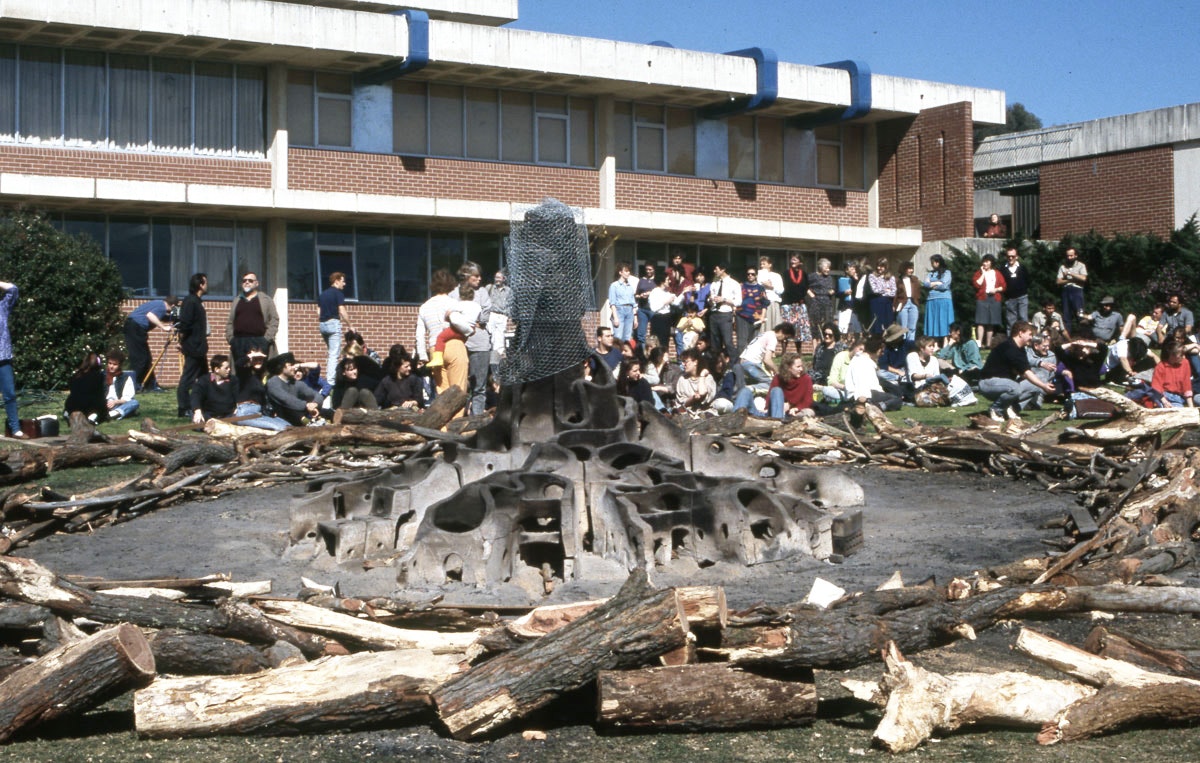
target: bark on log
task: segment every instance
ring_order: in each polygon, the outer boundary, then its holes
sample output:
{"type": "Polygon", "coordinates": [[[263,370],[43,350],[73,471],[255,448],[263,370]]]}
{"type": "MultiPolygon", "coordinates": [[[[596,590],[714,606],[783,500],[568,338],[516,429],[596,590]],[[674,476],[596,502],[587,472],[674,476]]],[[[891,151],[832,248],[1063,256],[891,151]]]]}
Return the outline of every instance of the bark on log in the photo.
{"type": "Polygon", "coordinates": [[[1132,686],[1113,684],[1104,687],[1093,696],[1079,701],[1066,708],[1055,721],[1048,723],[1038,735],[1037,742],[1046,745],[1064,741],[1075,741],[1092,737],[1134,723],[1145,721],[1161,722],[1166,721],[1176,722],[1193,721],[1200,717],[1200,684],[1160,683],[1142,686],[1132,686]]]}
{"type": "Polygon", "coordinates": [[[1095,689],[1078,683],[1045,679],[1018,672],[937,674],[917,666],[903,657],[892,643],[884,651],[885,675],[878,685],[865,692],[856,682],[843,682],[861,699],[874,702],[885,699],[885,713],[873,736],[876,743],[893,753],[911,751],[934,735],[952,732],[966,725],[981,724],[1039,728],[1072,703],[1095,694],[1095,689]]]}
{"type": "Polygon", "coordinates": [[[149,642],[159,672],[174,675],[232,675],[256,672],[271,667],[271,662],[262,650],[240,641],[204,634],[193,633],[177,629],[165,629],[158,632],[149,642]]]}
{"type": "Polygon", "coordinates": [[[146,463],[162,465],[164,461],[163,456],[138,443],[126,441],[113,443],[96,443],[72,446],[68,445],[57,448],[42,448],[42,457],[46,462],[48,471],[52,471],[92,465],[103,460],[118,458],[129,458],[146,463]]]}
{"type": "Polygon", "coordinates": [[[269,452],[280,451],[297,446],[361,444],[366,443],[381,445],[399,445],[423,442],[424,438],[419,435],[394,431],[381,427],[345,425],[328,425],[323,427],[295,427],[281,431],[267,438],[239,441],[237,445],[239,451],[251,456],[269,452]]]}
{"type": "Polygon", "coordinates": [[[444,427],[466,404],[469,395],[459,387],[452,387],[440,393],[430,406],[423,410],[416,411],[408,409],[394,408],[376,411],[354,410],[340,410],[335,413],[334,423],[347,424],[370,424],[403,431],[410,427],[417,427],[436,430],[444,427]]]}
{"type": "Polygon", "coordinates": [[[1149,670],[1168,673],[1182,677],[1200,679],[1200,661],[1196,652],[1190,654],[1182,651],[1155,646],[1134,637],[1112,631],[1099,625],[1090,632],[1084,643],[1084,650],[1102,657],[1124,661],[1149,670]]]}
{"type": "Polygon", "coordinates": [[[597,679],[599,723],[621,727],[699,731],[796,726],[809,724],[814,720],[817,707],[816,688],[810,673],[793,681],[760,675],[723,663],[707,663],[626,671],[601,671],[597,679]]]}
{"type": "Polygon", "coordinates": [[[57,577],[54,573],[31,560],[4,556],[0,561],[0,593],[10,598],[45,607],[56,613],[73,617],[81,616],[108,623],[128,622],[141,627],[172,628],[232,637],[269,644],[282,639],[298,646],[311,658],[325,653],[326,645],[322,639],[271,623],[257,610],[245,604],[228,601],[218,608],[159,600],[115,596],[89,590],[57,577]]]}
{"type": "Polygon", "coordinates": [[[331,730],[341,731],[394,724],[430,709],[429,691],[457,671],[455,659],[421,650],[399,650],[325,658],[305,665],[286,667],[245,676],[161,678],[134,694],[135,727],[140,736],[154,738],[266,734],[292,734],[331,730]]]}
{"type": "Polygon", "coordinates": [[[1088,388],[1083,391],[1118,407],[1119,415],[1097,426],[1075,427],[1067,430],[1070,434],[1093,441],[1107,443],[1122,442],[1154,435],[1166,430],[1200,425],[1200,408],[1147,409],[1116,393],[1104,388],[1088,388]]]}
{"type": "Polygon", "coordinates": [[[654,591],[649,585],[644,571],[634,572],[616,596],[586,616],[538,640],[476,666],[433,692],[440,717],[455,738],[474,739],[489,733],[545,705],[562,694],[592,682],[600,670],[643,666],[665,653],[683,646],[688,636],[687,621],[674,590],[654,591]]]}
{"type": "Polygon", "coordinates": [[[471,632],[443,633],[432,631],[402,629],[369,620],[335,612],[321,607],[293,600],[262,600],[257,603],[258,608],[269,618],[303,630],[314,632],[370,649],[427,649],[436,654],[463,654],[476,639],[478,634],[471,632]]]}
{"type": "Polygon", "coordinates": [[[145,638],[137,628],[127,623],[98,632],[87,639],[60,648],[8,676],[0,685],[0,741],[6,740],[22,728],[83,712],[130,689],[148,683],[155,673],[154,661],[145,638]]]}

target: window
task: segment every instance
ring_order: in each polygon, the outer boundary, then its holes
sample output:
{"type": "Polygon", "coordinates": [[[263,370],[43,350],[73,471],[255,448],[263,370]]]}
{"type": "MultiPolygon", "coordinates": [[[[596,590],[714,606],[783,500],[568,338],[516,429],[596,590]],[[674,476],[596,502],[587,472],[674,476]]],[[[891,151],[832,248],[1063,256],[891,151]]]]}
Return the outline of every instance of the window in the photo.
{"type": "Polygon", "coordinates": [[[31,46],[0,45],[0,135],[4,140],[138,150],[158,150],[176,153],[210,153],[261,156],[265,154],[265,71],[259,67],[31,46]]]}
{"type": "Polygon", "coordinates": [[[352,89],[350,76],[324,73],[315,73],[316,109],[316,142],[317,146],[350,147],[352,130],[351,121],[352,89]]]}
{"type": "Polygon", "coordinates": [[[755,126],[753,116],[743,115],[737,115],[727,119],[729,171],[729,178],[739,180],[756,180],[756,173],[755,126]]]}
{"type": "Polygon", "coordinates": [[[817,184],[821,186],[833,186],[857,189],[866,188],[865,173],[865,149],[862,127],[852,125],[818,127],[814,132],[817,145],[817,184]]]}
{"type": "Polygon", "coordinates": [[[666,136],[668,157],[668,173],[680,175],[695,175],[695,131],[694,112],[687,109],[667,108],[666,136]]]}
{"type": "Polygon", "coordinates": [[[398,79],[393,84],[393,152],[400,154],[411,154],[424,155],[427,151],[427,106],[424,83],[398,79]]]}
{"type": "Polygon", "coordinates": [[[544,164],[568,164],[568,124],[567,97],[539,94],[535,97],[537,122],[536,127],[537,162],[544,164]]]}

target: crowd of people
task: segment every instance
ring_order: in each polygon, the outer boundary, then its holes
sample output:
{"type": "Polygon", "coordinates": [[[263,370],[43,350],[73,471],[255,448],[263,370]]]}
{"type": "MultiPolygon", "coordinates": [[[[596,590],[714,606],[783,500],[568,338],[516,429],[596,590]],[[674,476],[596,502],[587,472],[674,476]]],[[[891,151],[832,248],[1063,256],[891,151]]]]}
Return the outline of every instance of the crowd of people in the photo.
{"type": "MultiPolygon", "coordinates": [[[[777,273],[766,256],[735,278],[726,264],[715,264],[708,274],[676,254],[661,272],[657,263],[644,263],[637,278],[630,263],[619,263],[603,309],[594,352],[582,372],[594,375],[602,364],[614,376],[621,392],[671,414],[701,416],[739,410],[776,418],[819,415],[869,401],[880,406],[967,404],[982,395],[994,420],[1018,417],[1021,411],[1059,400],[1070,413],[1088,407],[1086,389],[1105,383],[1123,384],[1128,395],[1150,406],[1192,406],[1200,365],[1193,315],[1176,293],[1145,316],[1123,315],[1112,296],[1104,296],[1090,314],[1084,310],[1088,273],[1075,248],[1067,248],[1054,278],[1061,292],[1030,315],[1030,274],[1013,245],[999,259],[985,254],[971,280],[976,309],[971,324],[954,314],[953,275],[941,255],[932,255],[928,271],[918,278],[913,263],[851,262],[837,275],[824,257],[808,272],[799,253],[789,253],[787,268],[777,273]],[[807,357],[799,350],[810,339],[814,350],[807,357]]],[[[128,315],[124,331],[130,369],[123,351],[87,352],[71,379],[65,414],[78,410],[94,421],[124,418],[139,411],[136,394],[159,391],[148,341],[152,331],[172,332],[184,361],[177,394],[178,414],[200,424],[213,417],[271,430],[324,423],[334,409],[424,408],[453,385],[467,393],[466,413],[477,416],[496,402],[498,364],[504,352],[511,294],[502,271],[484,288],[479,265],[467,261],[453,274],[443,269],[432,273],[429,298],[418,310],[415,348],[394,344],[381,358],[354,329],[344,296],[346,275],[333,272],[319,298],[318,330],[328,349],[324,367],[275,350],[280,314],[253,272],[245,273],[224,327],[230,354],[208,355],[207,276],[199,272],[190,279],[188,296],[147,301],[128,315]]],[[[10,359],[0,358],[0,393],[15,407],[10,359]]],[[[18,290],[1,283],[0,319],[5,319],[18,290]]]]}

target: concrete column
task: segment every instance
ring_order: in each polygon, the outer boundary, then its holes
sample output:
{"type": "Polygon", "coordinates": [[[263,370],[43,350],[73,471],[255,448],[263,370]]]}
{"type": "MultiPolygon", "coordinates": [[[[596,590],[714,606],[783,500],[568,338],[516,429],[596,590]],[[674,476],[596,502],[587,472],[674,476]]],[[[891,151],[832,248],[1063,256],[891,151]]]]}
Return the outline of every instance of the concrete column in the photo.
{"type": "Polygon", "coordinates": [[[267,83],[267,109],[266,118],[269,141],[268,156],[272,170],[272,190],[276,198],[276,205],[279,204],[279,194],[288,190],[288,150],[289,144],[287,124],[287,67],[282,64],[273,64],[268,68],[267,83]]]}
{"type": "Polygon", "coordinates": [[[878,136],[875,124],[868,124],[863,126],[865,155],[864,164],[868,194],[868,226],[874,228],[879,227],[879,214],[880,210],[878,164],[878,136]]]}
{"type": "Polygon", "coordinates": [[[288,351],[289,318],[286,221],[279,218],[270,218],[266,224],[265,235],[266,239],[265,264],[265,279],[270,279],[262,286],[271,296],[277,308],[280,322],[276,338],[277,349],[280,353],[288,351]]]}
{"type": "Polygon", "coordinates": [[[610,96],[603,96],[597,99],[596,119],[597,123],[597,145],[599,160],[599,206],[604,209],[616,209],[615,177],[616,173],[615,147],[613,118],[614,110],[614,99],[610,96]]]}

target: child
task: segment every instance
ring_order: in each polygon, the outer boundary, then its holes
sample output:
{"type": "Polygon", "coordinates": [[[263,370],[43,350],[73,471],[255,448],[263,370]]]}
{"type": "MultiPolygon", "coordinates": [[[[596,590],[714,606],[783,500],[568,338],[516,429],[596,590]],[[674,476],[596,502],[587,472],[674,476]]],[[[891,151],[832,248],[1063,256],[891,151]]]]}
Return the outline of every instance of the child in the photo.
{"type": "Polygon", "coordinates": [[[677,331],[682,333],[684,349],[692,349],[696,344],[700,336],[706,329],[704,321],[698,314],[698,305],[694,302],[686,302],[686,313],[678,322],[675,327],[677,331]]]}
{"type": "Polygon", "coordinates": [[[480,310],[480,306],[473,301],[475,290],[467,284],[459,286],[459,304],[445,314],[449,325],[438,334],[427,367],[436,368],[444,365],[444,352],[447,341],[457,340],[463,342],[474,333],[480,310]]]}

